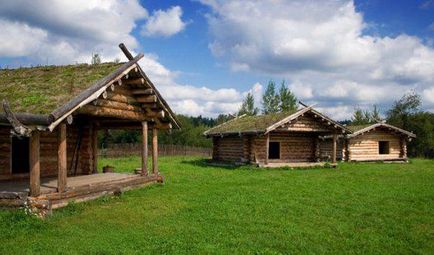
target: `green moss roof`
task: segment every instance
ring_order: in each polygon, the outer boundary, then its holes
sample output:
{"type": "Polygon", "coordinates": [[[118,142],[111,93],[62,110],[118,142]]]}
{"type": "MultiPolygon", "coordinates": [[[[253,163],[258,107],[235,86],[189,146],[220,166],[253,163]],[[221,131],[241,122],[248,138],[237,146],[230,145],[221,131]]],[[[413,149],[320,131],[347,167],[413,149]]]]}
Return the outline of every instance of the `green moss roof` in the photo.
{"type": "MultiPolygon", "coordinates": [[[[104,63],[96,65],[80,64],[76,65],[58,66],[45,66],[25,68],[9,69],[0,69],[0,100],[7,99],[13,112],[40,114],[48,114],[57,108],[63,105],[76,96],[85,89],[89,87],[98,80],[108,75],[122,65],[122,63],[104,63]]],[[[0,106],[1,113],[3,111],[2,106],[0,106]]]]}
{"type": "Polygon", "coordinates": [[[352,133],[353,131],[353,133],[365,128],[366,128],[373,125],[374,124],[366,124],[362,125],[349,125],[345,127],[350,130],[352,133]]]}
{"type": "Polygon", "coordinates": [[[291,112],[277,113],[272,114],[253,116],[246,116],[231,120],[216,127],[212,128],[205,133],[208,135],[229,133],[235,133],[258,132],[265,132],[266,128],[283,119],[295,113],[295,111],[291,112]]]}

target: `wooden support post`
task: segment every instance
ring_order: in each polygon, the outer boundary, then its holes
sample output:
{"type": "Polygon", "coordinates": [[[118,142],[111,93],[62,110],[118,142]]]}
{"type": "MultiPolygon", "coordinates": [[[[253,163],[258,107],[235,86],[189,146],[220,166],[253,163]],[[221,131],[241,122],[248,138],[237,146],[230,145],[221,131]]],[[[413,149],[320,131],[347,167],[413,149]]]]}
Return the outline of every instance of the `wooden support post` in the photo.
{"type": "Polygon", "coordinates": [[[92,124],[92,138],[91,142],[92,148],[92,174],[97,174],[98,172],[98,125],[99,124],[96,123],[92,124]]]}
{"type": "Polygon", "coordinates": [[[266,136],[266,144],[265,148],[266,152],[265,161],[265,165],[268,165],[269,155],[269,132],[266,136]]]}
{"type": "Polygon", "coordinates": [[[147,163],[148,159],[148,124],[145,120],[143,123],[142,121],[142,175],[148,175],[148,167],[147,163]]]}
{"type": "Polygon", "coordinates": [[[314,147],[315,145],[314,152],[314,157],[316,162],[319,162],[320,160],[320,140],[318,136],[317,137],[316,135],[315,140],[314,147]]]}
{"type": "Polygon", "coordinates": [[[29,154],[30,176],[30,196],[34,197],[40,195],[40,134],[38,130],[36,130],[32,132],[32,133],[29,140],[29,154]]]}
{"type": "Polygon", "coordinates": [[[154,127],[152,133],[152,170],[153,174],[158,175],[158,129],[154,127]]]}
{"type": "Polygon", "coordinates": [[[67,143],[66,139],[67,133],[67,128],[65,123],[63,123],[58,126],[58,183],[57,188],[58,192],[62,192],[66,191],[67,185],[67,143]]]}
{"type": "Polygon", "coordinates": [[[407,138],[403,137],[401,139],[401,152],[400,154],[401,158],[406,159],[407,157],[407,150],[406,139],[407,138]]]}
{"type": "Polygon", "coordinates": [[[337,149],[337,134],[333,134],[333,142],[332,157],[332,163],[336,163],[337,149]]]}

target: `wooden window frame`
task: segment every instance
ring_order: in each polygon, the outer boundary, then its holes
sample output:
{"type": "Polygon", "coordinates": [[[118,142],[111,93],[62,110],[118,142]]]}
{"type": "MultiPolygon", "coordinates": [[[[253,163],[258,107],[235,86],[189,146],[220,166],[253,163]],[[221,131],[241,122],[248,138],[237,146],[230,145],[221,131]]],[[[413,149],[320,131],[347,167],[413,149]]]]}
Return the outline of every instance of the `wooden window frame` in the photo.
{"type": "Polygon", "coordinates": [[[390,141],[378,141],[378,154],[381,155],[389,155],[390,153],[390,141]]]}
{"type": "Polygon", "coordinates": [[[270,144],[273,143],[278,143],[279,145],[279,158],[270,158],[270,153],[268,152],[268,160],[281,160],[282,158],[282,142],[280,141],[271,140],[267,143],[269,143],[268,146],[268,150],[270,149],[270,144]]]}

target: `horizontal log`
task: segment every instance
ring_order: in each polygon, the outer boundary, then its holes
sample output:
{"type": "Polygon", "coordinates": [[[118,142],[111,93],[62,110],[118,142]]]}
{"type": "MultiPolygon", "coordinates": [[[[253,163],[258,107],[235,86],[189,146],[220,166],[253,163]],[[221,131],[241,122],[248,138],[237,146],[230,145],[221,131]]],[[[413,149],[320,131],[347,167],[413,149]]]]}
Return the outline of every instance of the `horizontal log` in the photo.
{"type": "Polygon", "coordinates": [[[112,101],[115,101],[123,103],[134,104],[132,105],[137,104],[137,100],[135,98],[125,95],[114,92],[109,92],[107,98],[108,99],[112,101]]]}
{"type": "Polygon", "coordinates": [[[147,89],[136,89],[132,91],[132,94],[137,95],[154,95],[154,93],[153,89],[149,88],[147,89]]]}
{"type": "Polygon", "coordinates": [[[137,97],[137,102],[144,103],[156,103],[157,101],[157,97],[154,95],[150,95],[152,96],[145,96],[137,97]]]}
{"type": "Polygon", "coordinates": [[[106,100],[96,99],[93,104],[96,106],[105,107],[122,110],[132,111],[139,112],[143,112],[142,108],[137,106],[126,103],[119,102],[110,100],[106,100]]]}
{"type": "Polygon", "coordinates": [[[139,121],[150,120],[145,114],[141,112],[137,112],[122,110],[96,106],[90,105],[86,105],[86,106],[80,109],[79,112],[81,114],[103,117],[109,117],[123,119],[139,121]]]}
{"type": "Polygon", "coordinates": [[[134,79],[129,79],[125,81],[126,84],[131,85],[144,85],[145,83],[145,79],[143,78],[136,78],[134,79]]]}

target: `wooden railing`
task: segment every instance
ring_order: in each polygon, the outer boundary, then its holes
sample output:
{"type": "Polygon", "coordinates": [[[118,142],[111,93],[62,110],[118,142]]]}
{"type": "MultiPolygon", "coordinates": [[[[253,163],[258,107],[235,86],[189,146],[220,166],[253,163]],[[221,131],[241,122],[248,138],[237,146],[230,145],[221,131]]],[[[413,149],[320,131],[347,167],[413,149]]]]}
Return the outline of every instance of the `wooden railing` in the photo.
{"type": "MultiPolygon", "coordinates": [[[[208,148],[188,146],[178,145],[173,145],[159,144],[158,146],[159,152],[159,156],[178,156],[182,155],[187,156],[197,156],[212,157],[212,148],[208,148]]],[[[141,144],[110,144],[107,148],[103,148],[99,149],[98,156],[103,157],[122,157],[134,155],[140,155],[141,151],[141,144]]],[[[150,156],[151,151],[149,151],[150,156]]]]}

